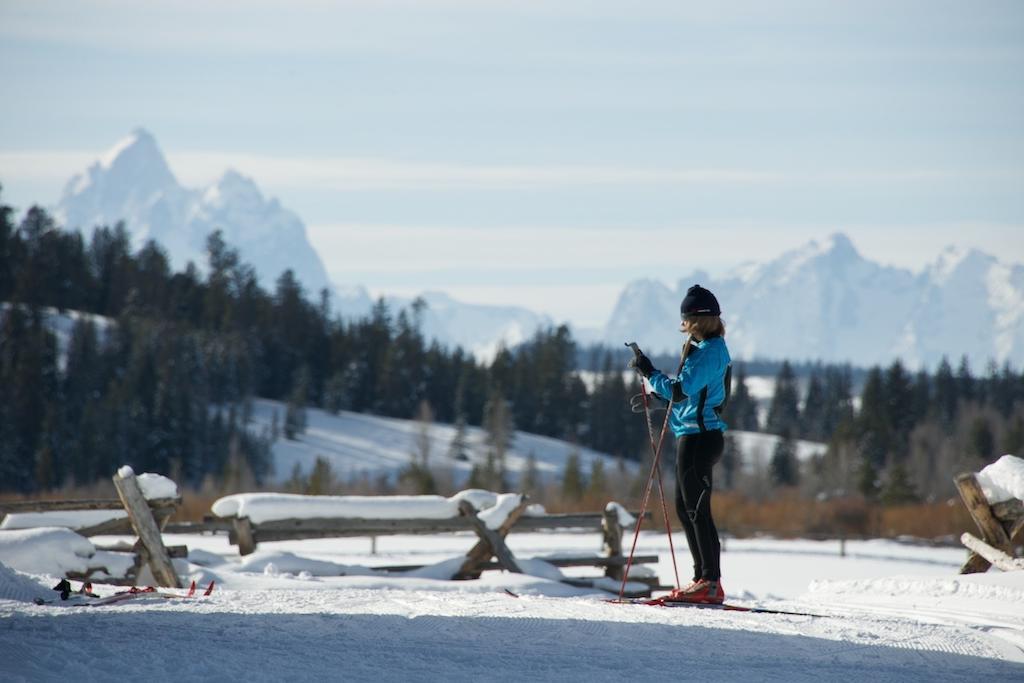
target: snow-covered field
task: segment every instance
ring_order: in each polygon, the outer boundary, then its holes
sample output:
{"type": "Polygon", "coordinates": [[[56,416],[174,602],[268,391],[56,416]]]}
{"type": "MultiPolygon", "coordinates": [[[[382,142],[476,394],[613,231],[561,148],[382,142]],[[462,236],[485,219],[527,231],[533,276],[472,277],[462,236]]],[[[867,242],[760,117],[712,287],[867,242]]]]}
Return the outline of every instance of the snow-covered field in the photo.
{"type": "MultiPolygon", "coordinates": [[[[294,441],[281,437],[273,443],[274,480],[287,480],[295,467],[307,475],[319,456],[329,462],[335,475],[344,482],[364,477],[373,479],[381,475],[393,477],[410,463],[423,427],[415,421],[342,411],[337,416],[318,409],[307,409],[308,427],[294,441]]],[[[615,472],[621,462],[612,456],[556,439],[517,430],[506,458],[506,468],[513,481],[526,470],[531,454],[534,458],[539,477],[550,479],[562,476],[568,454],[578,452],[584,473],[589,473],[594,460],[604,460],[605,472],[615,472]]],[[[449,448],[455,433],[454,425],[433,423],[426,430],[430,446],[430,466],[440,472],[449,471],[459,487],[467,480],[474,463],[484,464],[487,450],[484,429],[468,426],[466,433],[466,452],[469,460],[459,461],[449,457],[449,448]]],[[[766,469],[779,437],[768,434],[730,430],[742,455],[742,466],[755,471],[766,469]]],[[[278,425],[283,424],[285,404],[258,398],[253,404],[251,430],[260,433],[270,433],[276,417],[278,425]]],[[[797,442],[797,457],[802,460],[824,452],[826,444],[801,440],[797,442]]],[[[629,461],[620,464],[630,472],[637,472],[637,463],[629,461]]]]}
{"type": "MultiPolygon", "coordinates": [[[[488,571],[481,580],[457,582],[429,578],[437,564],[462,555],[476,540],[470,535],[379,537],[374,555],[368,538],[355,538],[263,543],[255,554],[241,559],[224,536],[167,536],[167,543],[189,545],[189,562],[179,561],[179,572],[202,583],[215,580],[218,587],[210,598],[170,600],[145,598],[103,607],[69,607],[31,604],[32,596],[53,598],[54,577],[31,577],[0,566],[0,679],[7,681],[74,680],[553,680],[847,680],[954,681],[990,676],[997,681],[1024,680],[1024,572],[957,576],[964,550],[905,545],[889,541],[849,542],[842,558],[836,541],[728,540],[723,557],[724,586],[732,602],[814,612],[821,618],[607,604],[608,594],[575,588],[542,577],[488,571]],[[429,565],[414,577],[383,576],[365,568],[399,564],[429,565]]],[[[508,544],[518,558],[601,551],[599,533],[512,533],[508,544]]],[[[672,583],[672,567],[665,535],[644,533],[637,552],[660,555],[657,570],[663,582],[672,583]]],[[[684,539],[675,539],[681,559],[687,556],[684,539]]],[[[118,590],[110,585],[95,587],[103,595],[118,590]]],[[[562,570],[594,576],[597,569],[562,570]]],[[[95,543],[132,539],[98,538],[95,543]]]]}
{"type": "MultiPolygon", "coordinates": [[[[296,465],[304,473],[309,474],[318,456],[329,462],[335,475],[343,481],[355,480],[365,476],[371,479],[381,475],[393,476],[410,464],[412,454],[418,451],[417,442],[424,427],[416,421],[343,411],[336,415],[312,407],[307,411],[307,428],[294,441],[280,437],[271,445],[277,481],[287,480],[296,465]]],[[[613,472],[619,462],[611,456],[564,441],[517,430],[506,458],[506,470],[515,477],[525,471],[532,454],[539,476],[550,479],[561,475],[568,455],[575,450],[579,454],[583,472],[589,472],[594,460],[603,459],[606,471],[613,472]]],[[[484,464],[486,458],[485,431],[478,427],[468,427],[466,433],[467,460],[455,460],[448,454],[456,428],[450,424],[433,423],[425,430],[430,446],[429,462],[432,469],[451,472],[456,481],[463,482],[468,478],[474,463],[484,464]]],[[[253,404],[251,428],[257,432],[269,432],[276,418],[278,425],[284,425],[285,403],[257,398],[253,404]]],[[[635,471],[635,463],[623,463],[630,471],[635,471]]]]}

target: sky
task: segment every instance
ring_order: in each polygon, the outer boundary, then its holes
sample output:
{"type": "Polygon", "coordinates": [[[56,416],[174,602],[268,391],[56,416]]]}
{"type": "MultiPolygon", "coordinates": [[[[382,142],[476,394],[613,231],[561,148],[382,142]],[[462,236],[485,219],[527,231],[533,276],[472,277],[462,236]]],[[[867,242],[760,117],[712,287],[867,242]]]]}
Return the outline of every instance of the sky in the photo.
{"type": "Polygon", "coordinates": [[[496,0],[236,1],[0,0],[0,63],[6,102],[0,114],[0,177],[4,201],[18,208],[56,204],[66,180],[139,125],[154,133],[180,182],[198,188],[234,167],[301,217],[334,282],[394,295],[441,289],[465,301],[522,305],[583,326],[602,325],[627,281],[646,276],[670,283],[699,268],[719,275],[746,261],[767,259],[835,232],[845,232],[865,257],[918,271],[949,245],[977,247],[1010,263],[1024,263],[1024,2],[930,0],[647,2],[496,0]]]}

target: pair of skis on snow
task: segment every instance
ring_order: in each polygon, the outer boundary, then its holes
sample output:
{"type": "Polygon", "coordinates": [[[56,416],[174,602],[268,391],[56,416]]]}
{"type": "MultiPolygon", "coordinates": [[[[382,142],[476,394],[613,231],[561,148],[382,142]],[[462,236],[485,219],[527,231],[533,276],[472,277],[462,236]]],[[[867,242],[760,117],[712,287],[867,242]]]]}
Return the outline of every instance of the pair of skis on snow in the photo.
{"type": "Polygon", "coordinates": [[[691,608],[766,614],[812,617],[823,617],[824,615],[795,611],[758,607],[744,606],[725,603],[702,603],[671,600],[664,597],[658,598],[626,598],[610,599],[605,602],[616,604],[643,605],[672,608],[691,608]]]}
{"type": "MultiPolygon", "coordinates": [[[[718,604],[710,603],[699,603],[668,600],[665,596],[660,598],[614,598],[603,601],[612,604],[654,606],[672,608],[691,608],[752,613],[796,616],[811,617],[824,617],[825,615],[796,611],[783,610],[759,607],[752,607],[723,603],[718,604]]],[[[518,599],[520,595],[506,588],[503,593],[518,599]]]]}
{"type": "Polygon", "coordinates": [[[103,606],[140,598],[152,597],[166,599],[192,599],[210,596],[214,590],[215,582],[211,580],[208,586],[201,594],[197,593],[197,586],[194,579],[187,593],[180,593],[150,586],[144,587],[132,587],[127,590],[118,592],[106,597],[101,597],[92,592],[92,584],[86,581],[77,592],[72,592],[70,584],[67,579],[63,579],[52,589],[61,593],[59,599],[47,600],[38,598],[33,601],[39,605],[50,604],[66,606],[103,606]]]}

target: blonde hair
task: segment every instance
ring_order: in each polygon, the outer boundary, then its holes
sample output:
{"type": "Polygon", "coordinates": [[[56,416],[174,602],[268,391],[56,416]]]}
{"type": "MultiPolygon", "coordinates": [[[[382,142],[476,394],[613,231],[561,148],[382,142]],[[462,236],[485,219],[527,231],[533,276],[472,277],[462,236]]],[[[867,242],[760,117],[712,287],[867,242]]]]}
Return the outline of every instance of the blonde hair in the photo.
{"type": "Polygon", "coordinates": [[[726,331],[724,323],[720,316],[695,316],[688,319],[690,326],[690,332],[701,339],[706,339],[710,337],[717,336],[725,337],[726,331]]]}

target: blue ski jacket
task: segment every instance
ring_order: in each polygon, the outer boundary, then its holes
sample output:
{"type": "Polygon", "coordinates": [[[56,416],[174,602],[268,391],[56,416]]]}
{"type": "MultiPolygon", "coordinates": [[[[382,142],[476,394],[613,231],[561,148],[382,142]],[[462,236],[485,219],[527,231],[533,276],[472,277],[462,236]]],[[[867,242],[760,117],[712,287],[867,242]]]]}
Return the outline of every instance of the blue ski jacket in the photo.
{"type": "Polygon", "coordinates": [[[679,375],[673,379],[656,369],[647,380],[655,392],[664,399],[674,401],[669,422],[673,433],[677,436],[715,430],[726,431],[727,425],[719,415],[719,410],[726,399],[728,390],[726,386],[731,362],[731,357],[723,337],[710,337],[692,347],[679,375]]]}

